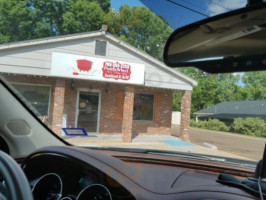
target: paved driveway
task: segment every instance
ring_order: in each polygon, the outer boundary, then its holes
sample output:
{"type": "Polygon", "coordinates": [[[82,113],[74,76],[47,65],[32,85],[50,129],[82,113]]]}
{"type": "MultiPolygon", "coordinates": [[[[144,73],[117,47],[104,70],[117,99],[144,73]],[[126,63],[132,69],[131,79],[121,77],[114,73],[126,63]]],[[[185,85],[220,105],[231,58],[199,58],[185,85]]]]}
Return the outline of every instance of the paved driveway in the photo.
{"type": "MultiPolygon", "coordinates": [[[[266,139],[240,135],[241,134],[234,134],[223,132],[206,130],[202,129],[195,128],[191,128],[190,133],[190,141],[194,144],[200,145],[201,146],[205,146],[206,144],[207,143],[217,147],[219,151],[220,150],[233,153],[234,154],[252,159],[253,160],[258,160],[262,158],[262,156],[266,139]]],[[[179,126],[173,126],[172,129],[172,135],[180,136],[179,135],[180,131],[179,130],[179,126]]]]}
{"type": "Polygon", "coordinates": [[[232,157],[240,159],[246,159],[246,157],[241,156],[215,149],[210,149],[210,147],[202,146],[182,141],[178,137],[167,135],[138,135],[134,137],[131,143],[125,142],[122,141],[122,134],[99,134],[94,136],[81,136],[69,137],[67,136],[63,138],[69,142],[69,143],[80,146],[95,147],[105,148],[108,147],[114,147],[135,149],[142,149],[174,151],[186,152],[193,153],[211,155],[220,157],[232,157]]]}

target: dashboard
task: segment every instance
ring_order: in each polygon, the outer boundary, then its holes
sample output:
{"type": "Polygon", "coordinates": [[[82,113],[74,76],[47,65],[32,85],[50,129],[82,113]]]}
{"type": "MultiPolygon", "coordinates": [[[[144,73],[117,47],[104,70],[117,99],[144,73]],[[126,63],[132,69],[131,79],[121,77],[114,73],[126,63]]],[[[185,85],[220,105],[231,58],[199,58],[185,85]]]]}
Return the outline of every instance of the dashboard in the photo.
{"type": "Polygon", "coordinates": [[[138,163],[128,163],[116,158],[94,150],[76,147],[47,147],[37,151],[26,158],[21,166],[30,184],[32,191],[35,200],[120,200],[124,199],[131,200],[180,200],[211,199],[238,199],[249,200],[257,198],[242,190],[233,187],[222,185],[216,182],[217,178],[217,174],[183,168],[150,164],[138,163]]]}
{"type": "Polygon", "coordinates": [[[80,160],[56,153],[46,152],[33,155],[28,161],[24,163],[22,167],[29,181],[32,191],[34,199],[39,200],[111,200],[116,200],[125,199],[134,200],[133,196],[124,188],[118,183],[105,173],[92,166],[80,161],[80,160]]]}

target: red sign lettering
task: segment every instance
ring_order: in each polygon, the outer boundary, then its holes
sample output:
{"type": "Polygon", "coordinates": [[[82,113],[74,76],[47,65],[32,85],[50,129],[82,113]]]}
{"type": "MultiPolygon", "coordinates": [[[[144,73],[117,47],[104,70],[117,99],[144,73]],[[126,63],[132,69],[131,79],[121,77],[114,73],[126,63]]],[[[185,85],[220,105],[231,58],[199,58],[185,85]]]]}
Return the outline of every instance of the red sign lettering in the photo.
{"type": "Polygon", "coordinates": [[[131,66],[128,64],[120,64],[119,62],[115,62],[115,63],[109,61],[105,61],[103,64],[103,68],[102,69],[103,73],[103,77],[106,78],[118,80],[118,79],[125,80],[130,80],[131,70],[131,66]]]}

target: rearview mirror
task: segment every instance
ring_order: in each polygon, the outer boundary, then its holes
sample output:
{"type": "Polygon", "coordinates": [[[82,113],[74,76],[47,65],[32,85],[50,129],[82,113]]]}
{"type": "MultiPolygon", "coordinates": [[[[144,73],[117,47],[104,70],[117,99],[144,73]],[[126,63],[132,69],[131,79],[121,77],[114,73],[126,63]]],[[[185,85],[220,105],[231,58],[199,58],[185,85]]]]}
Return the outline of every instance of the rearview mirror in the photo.
{"type": "Polygon", "coordinates": [[[196,67],[210,73],[233,72],[247,71],[262,70],[266,69],[266,3],[262,3],[253,5],[212,17],[178,29],[172,33],[166,44],[164,54],[164,62],[171,67],[196,67]]]}

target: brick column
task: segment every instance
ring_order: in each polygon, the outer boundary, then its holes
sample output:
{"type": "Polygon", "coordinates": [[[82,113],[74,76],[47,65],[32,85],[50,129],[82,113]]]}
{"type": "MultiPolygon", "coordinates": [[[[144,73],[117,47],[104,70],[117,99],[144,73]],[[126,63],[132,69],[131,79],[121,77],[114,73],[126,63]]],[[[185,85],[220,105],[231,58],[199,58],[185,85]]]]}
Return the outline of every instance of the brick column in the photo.
{"type": "Polygon", "coordinates": [[[184,91],[182,96],[181,105],[181,116],[180,133],[180,138],[185,141],[189,141],[189,137],[190,121],[191,102],[191,91],[184,91]]]}
{"type": "Polygon", "coordinates": [[[65,80],[63,79],[57,78],[55,82],[54,95],[53,111],[52,113],[53,117],[52,118],[52,129],[57,135],[61,136],[62,131],[62,127],[64,108],[65,90],[65,80]]]}
{"type": "Polygon", "coordinates": [[[132,142],[132,131],[133,115],[134,97],[134,87],[132,86],[127,86],[125,89],[124,101],[123,110],[122,130],[122,138],[123,142],[132,142]]]}

